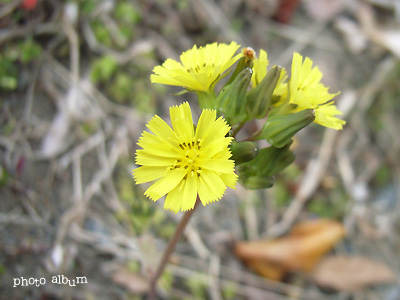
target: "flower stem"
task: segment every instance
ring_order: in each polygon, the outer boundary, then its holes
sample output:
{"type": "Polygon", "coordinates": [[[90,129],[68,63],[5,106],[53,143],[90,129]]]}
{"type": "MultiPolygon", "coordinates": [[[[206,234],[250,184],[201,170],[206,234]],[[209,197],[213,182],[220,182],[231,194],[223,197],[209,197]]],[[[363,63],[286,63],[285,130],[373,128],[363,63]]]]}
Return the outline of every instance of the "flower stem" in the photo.
{"type": "Polygon", "coordinates": [[[198,197],[197,198],[195,205],[193,209],[185,212],[185,213],[177,227],[174,234],[170,240],[167,247],[164,252],[163,256],[159,264],[156,272],[151,279],[150,284],[150,288],[148,298],[148,300],[154,300],[156,296],[156,284],[159,278],[162,274],[169,259],[175,248],[176,244],[179,240],[195,209],[200,201],[198,197]]]}
{"type": "Polygon", "coordinates": [[[246,123],[248,120],[246,119],[242,121],[234,130],[232,136],[235,137],[236,135],[242,128],[246,123]]]}
{"type": "Polygon", "coordinates": [[[195,94],[197,94],[199,102],[199,105],[201,109],[217,109],[216,104],[216,96],[214,92],[198,92],[195,94]]]}

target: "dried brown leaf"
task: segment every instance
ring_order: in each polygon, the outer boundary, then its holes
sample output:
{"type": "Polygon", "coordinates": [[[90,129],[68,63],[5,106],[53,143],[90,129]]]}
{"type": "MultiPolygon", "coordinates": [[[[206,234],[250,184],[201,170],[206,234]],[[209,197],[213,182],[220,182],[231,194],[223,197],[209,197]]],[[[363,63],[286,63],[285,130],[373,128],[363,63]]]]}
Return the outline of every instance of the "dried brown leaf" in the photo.
{"type": "Polygon", "coordinates": [[[342,291],[353,291],[361,289],[369,285],[388,283],[395,281],[396,277],[392,270],[386,265],[368,258],[359,256],[334,256],[332,257],[328,257],[322,260],[313,273],[313,279],[320,286],[342,291]]]}
{"type": "Polygon", "coordinates": [[[288,272],[295,271],[310,271],[322,256],[330,250],[344,235],[344,229],[341,223],[330,220],[314,220],[301,223],[295,226],[287,237],[273,240],[265,240],[249,242],[239,242],[235,244],[235,255],[242,260],[251,268],[261,275],[274,280],[281,280],[284,275],[288,272]]]}

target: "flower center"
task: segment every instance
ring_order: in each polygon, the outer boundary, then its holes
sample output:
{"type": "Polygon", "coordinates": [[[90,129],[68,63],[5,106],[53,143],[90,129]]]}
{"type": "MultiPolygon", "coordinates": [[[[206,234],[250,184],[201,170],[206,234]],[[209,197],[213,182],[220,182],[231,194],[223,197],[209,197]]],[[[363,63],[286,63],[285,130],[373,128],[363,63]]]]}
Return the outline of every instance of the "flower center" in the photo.
{"type": "MultiPolygon", "coordinates": [[[[191,68],[187,68],[187,70],[186,70],[189,74],[192,73],[199,73],[204,70],[201,70],[207,67],[207,63],[203,63],[202,65],[197,65],[191,68]]],[[[215,65],[214,63],[213,63],[211,65],[214,69],[215,65]]]]}
{"type": "Polygon", "coordinates": [[[199,178],[200,177],[201,171],[201,167],[196,164],[197,159],[198,159],[201,147],[201,142],[202,141],[198,140],[196,141],[192,141],[188,143],[184,142],[180,144],[179,145],[179,146],[182,150],[182,157],[176,161],[174,166],[172,167],[175,168],[182,168],[186,170],[187,170],[187,175],[185,176],[185,180],[189,174],[192,176],[196,174],[199,178]]]}

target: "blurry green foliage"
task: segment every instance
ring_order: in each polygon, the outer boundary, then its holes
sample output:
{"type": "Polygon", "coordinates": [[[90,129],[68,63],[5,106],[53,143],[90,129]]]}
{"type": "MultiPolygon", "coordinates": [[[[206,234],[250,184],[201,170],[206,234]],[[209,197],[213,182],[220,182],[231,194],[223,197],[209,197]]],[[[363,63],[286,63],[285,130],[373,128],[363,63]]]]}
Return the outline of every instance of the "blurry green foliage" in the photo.
{"type": "Polygon", "coordinates": [[[389,167],[385,165],[381,166],[380,166],[376,173],[376,175],[374,178],[374,182],[380,187],[382,187],[386,185],[391,178],[391,173],[389,167]]]}
{"type": "Polygon", "coordinates": [[[35,43],[32,39],[27,39],[27,40],[19,44],[18,48],[19,46],[20,59],[23,64],[26,64],[31,62],[39,57],[42,52],[42,50],[39,44],[35,43]]]}
{"type": "Polygon", "coordinates": [[[140,11],[136,9],[133,3],[128,1],[119,1],[116,6],[114,12],[114,16],[117,21],[122,23],[126,25],[132,25],[132,26],[140,22],[142,17],[140,11]]]}
{"type": "Polygon", "coordinates": [[[7,45],[2,53],[0,53],[0,88],[7,90],[15,90],[18,86],[18,75],[19,71],[18,64],[26,65],[30,63],[39,57],[42,51],[41,47],[31,38],[27,38],[26,40],[20,42],[7,45]]]}
{"type": "Polygon", "coordinates": [[[205,290],[207,286],[206,285],[204,281],[201,277],[200,277],[193,276],[186,279],[186,284],[190,291],[192,295],[196,298],[200,299],[204,299],[208,298],[206,296],[205,290]]]}
{"type": "Polygon", "coordinates": [[[283,207],[287,206],[290,200],[290,194],[286,184],[282,180],[278,180],[274,182],[274,188],[273,186],[274,191],[275,205],[278,207],[283,207]]]}
{"type": "Polygon", "coordinates": [[[126,204],[126,210],[115,217],[119,220],[129,224],[136,235],[141,235],[149,232],[153,230],[157,232],[157,236],[168,239],[172,236],[175,230],[176,223],[167,219],[167,216],[163,210],[157,208],[149,199],[145,198],[142,190],[137,190],[133,180],[124,174],[120,174],[115,177],[117,182],[118,193],[121,200],[123,200],[126,204]]]}
{"type": "Polygon", "coordinates": [[[8,181],[9,177],[9,176],[6,170],[3,166],[4,165],[0,165],[0,187],[2,187],[6,185],[8,181]]]}
{"type": "Polygon", "coordinates": [[[98,127],[98,122],[94,120],[90,120],[80,123],[79,132],[78,130],[79,135],[83,138],[87,138],[91,135],[95,133],[98,127]]]}
{"type": "Polygon", "coordinates": [[[98,42],[110,47],[111,45],[112,47],[112,39],[110,34],[105,25],[99,20],[95,20],[90,24],[92,24],[92,28],[95,36],[98,42]]]}
{"type": "Polygon", "coordinates": [[[325,191],[322,191],[318,194],[309,202],[308,207],[309,212],[317,215],[322,218],[342,218],[345,214],[346,207],[348,200],[348,195],[341,187],[336,187],[325,191]]]}
{"type": "Polygon", "coordinates": [[[7,90],[13,90],[17,88],[18,82],[17,78],[18,72],[17,66],[15,65],[13,61],[3,55],[0,54],[0,88],[7,90]]]}
{"type": "Polygon", "coordinates": [[[174,278],[174,276],[169,272],[168,271],[164,271],[162,275],[159,280],[159,283],[168,293],[171,289],[173,284],[174,278]]]}
{"type": "Polygon", "coordinates": [[[286,207],[291,199],[290,185],[296,185],[302,173],[302,172],[296,164],[291,164],[289,166],[276,176],[276,180],[275,180],[273,189],[275,201],[275,205],[278,207],[286,207]]]}
{"type": "Polygon", "coordinates": [[[80,12],[84,15],[88,15],[93,12],[97,5],[98,5],[98,1],[96,0],[84,0],[86,1],[81,1],[79,2],[80,6],[80,12]]]}
{"type": "Polygon", "coordinates": [[[103,82],[108,81],[112,78],[111,77],[115,72],[118,66],[116,61],[110,56],[106,55],[94,60],[92,64],[91,73],[91,80],[95,83],[103,82]]]}
{"type": "Polygon", "coordinates": [[[131,271],[133,273],[139,273],[140,269],[140,265],[138,261],[130,260],[128,263],[127,267],[129,271],[131,271]]]}
{"type": "Polygon", "coordinates": [[[122,103],[129,99],[135,94],[133,88],[132,89],[133,80],[128,74],[121,72],[119,73],[118,73],[110,86],[109,91],[112,98],[117,102],[122,103]]]}
{"type": "Polygon", "coordinates": [[[236,298],[237,288],[237,286],[233,283],[227,283],[229,284],[225,284],[222,289],[223,298],[227,300],[231,300],[236,298]]]}
{"type": "Polygon", "coordinates": [[[6,267],[0,264],[0,276],[1,276],[7,272],[7,271],[6,267]]]}
{"type": "Polygon", "coordinates": [[[179,0],[177,1],[176,2],[176,6],[178,10],[179,11],[183,11],[189,7],[189,1],[187,0],[179,0]]]}

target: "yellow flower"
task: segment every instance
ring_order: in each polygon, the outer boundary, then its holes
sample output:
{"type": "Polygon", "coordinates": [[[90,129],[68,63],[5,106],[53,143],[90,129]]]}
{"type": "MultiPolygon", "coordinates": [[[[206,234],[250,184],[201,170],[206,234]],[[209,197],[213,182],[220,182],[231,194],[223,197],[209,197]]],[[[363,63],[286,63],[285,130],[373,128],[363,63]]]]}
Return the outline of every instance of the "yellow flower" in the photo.
{"type": "Polygon", "coordinates": [[[161,66],[157,66],[153,69],[153,73],[150,78],[152,83],[158,83],[176,86],[182,86],[188,90],[205,92],[210,93],[213,89],[218,80],[222,78],[222,74],[236,62],[243,54],[234,55],[237,50],[240,46],[233,41],[230,45],[217,43],[209,44],[204,47],[197,48],[196,45],[191,49],[181,54],[179,63],[172,59],[167,59],[161,66]]]}
{"type": "Polygon", "coordinates": [[[164,207],[174,212],[191,210],[194,206],[198,194],[203,205],[219,200],[223,195],[227,187],[235,188],[237,177],[234,171],[234,161],[230,159],[231,153],[228,147],[231,142],[232,138],[225,136],[231,128],[222,117],[216,119],[216,111],[208,109],[203,110],[195,130],[189,104],[186,102],[178,106],[170,107],[170,113],[172,129],[160,117],[156,116],[146,125],[154,134],[144,131],[137,145],[143,148],[136,151],[136,163],[141,166],[133,171],[134,177],[137,184],[155,181],[145,192],[146,196],[155,201],[167,194],[164,207]]]}
{"type": "Polygon", "coordinates": [[[324,86],[320,81],[322,77],[321,71],[316,67],[312,68],[313,61],[310,58],[306,57],[304,61],[302,56],[298,53],[294,53],[292,63],[291,78],[289,84],[289,103],[294,104],[297,106],[294,112],[300,111],[306,109],[315,109],[315,118],[314,122],[326,127],[328,127],[340,130],[346,122],[334,116],[342,114],[335,106],[332,100],[339,93],[333,94],[328,93],[329,88],[324,86]]]}
{"type": "MultiPolygon", "coordinates": [[[[254,59],[253,64],[253,71],[252,82],[254,88],[263,80],[267,73],[267,68],[269,64],[268,58],[267,56],[267,52],[261,49],[260,51],[259,58],[254,59]]],[[[287,84],[285,81],[287,77],[285,69],[282,69],[278,82],[274,90],[273,95],[277,100],[273,102],[273,106],[277,106],[281,104],[286,98],[288,93],[287,90],[288,89],[287,84]]]]}

